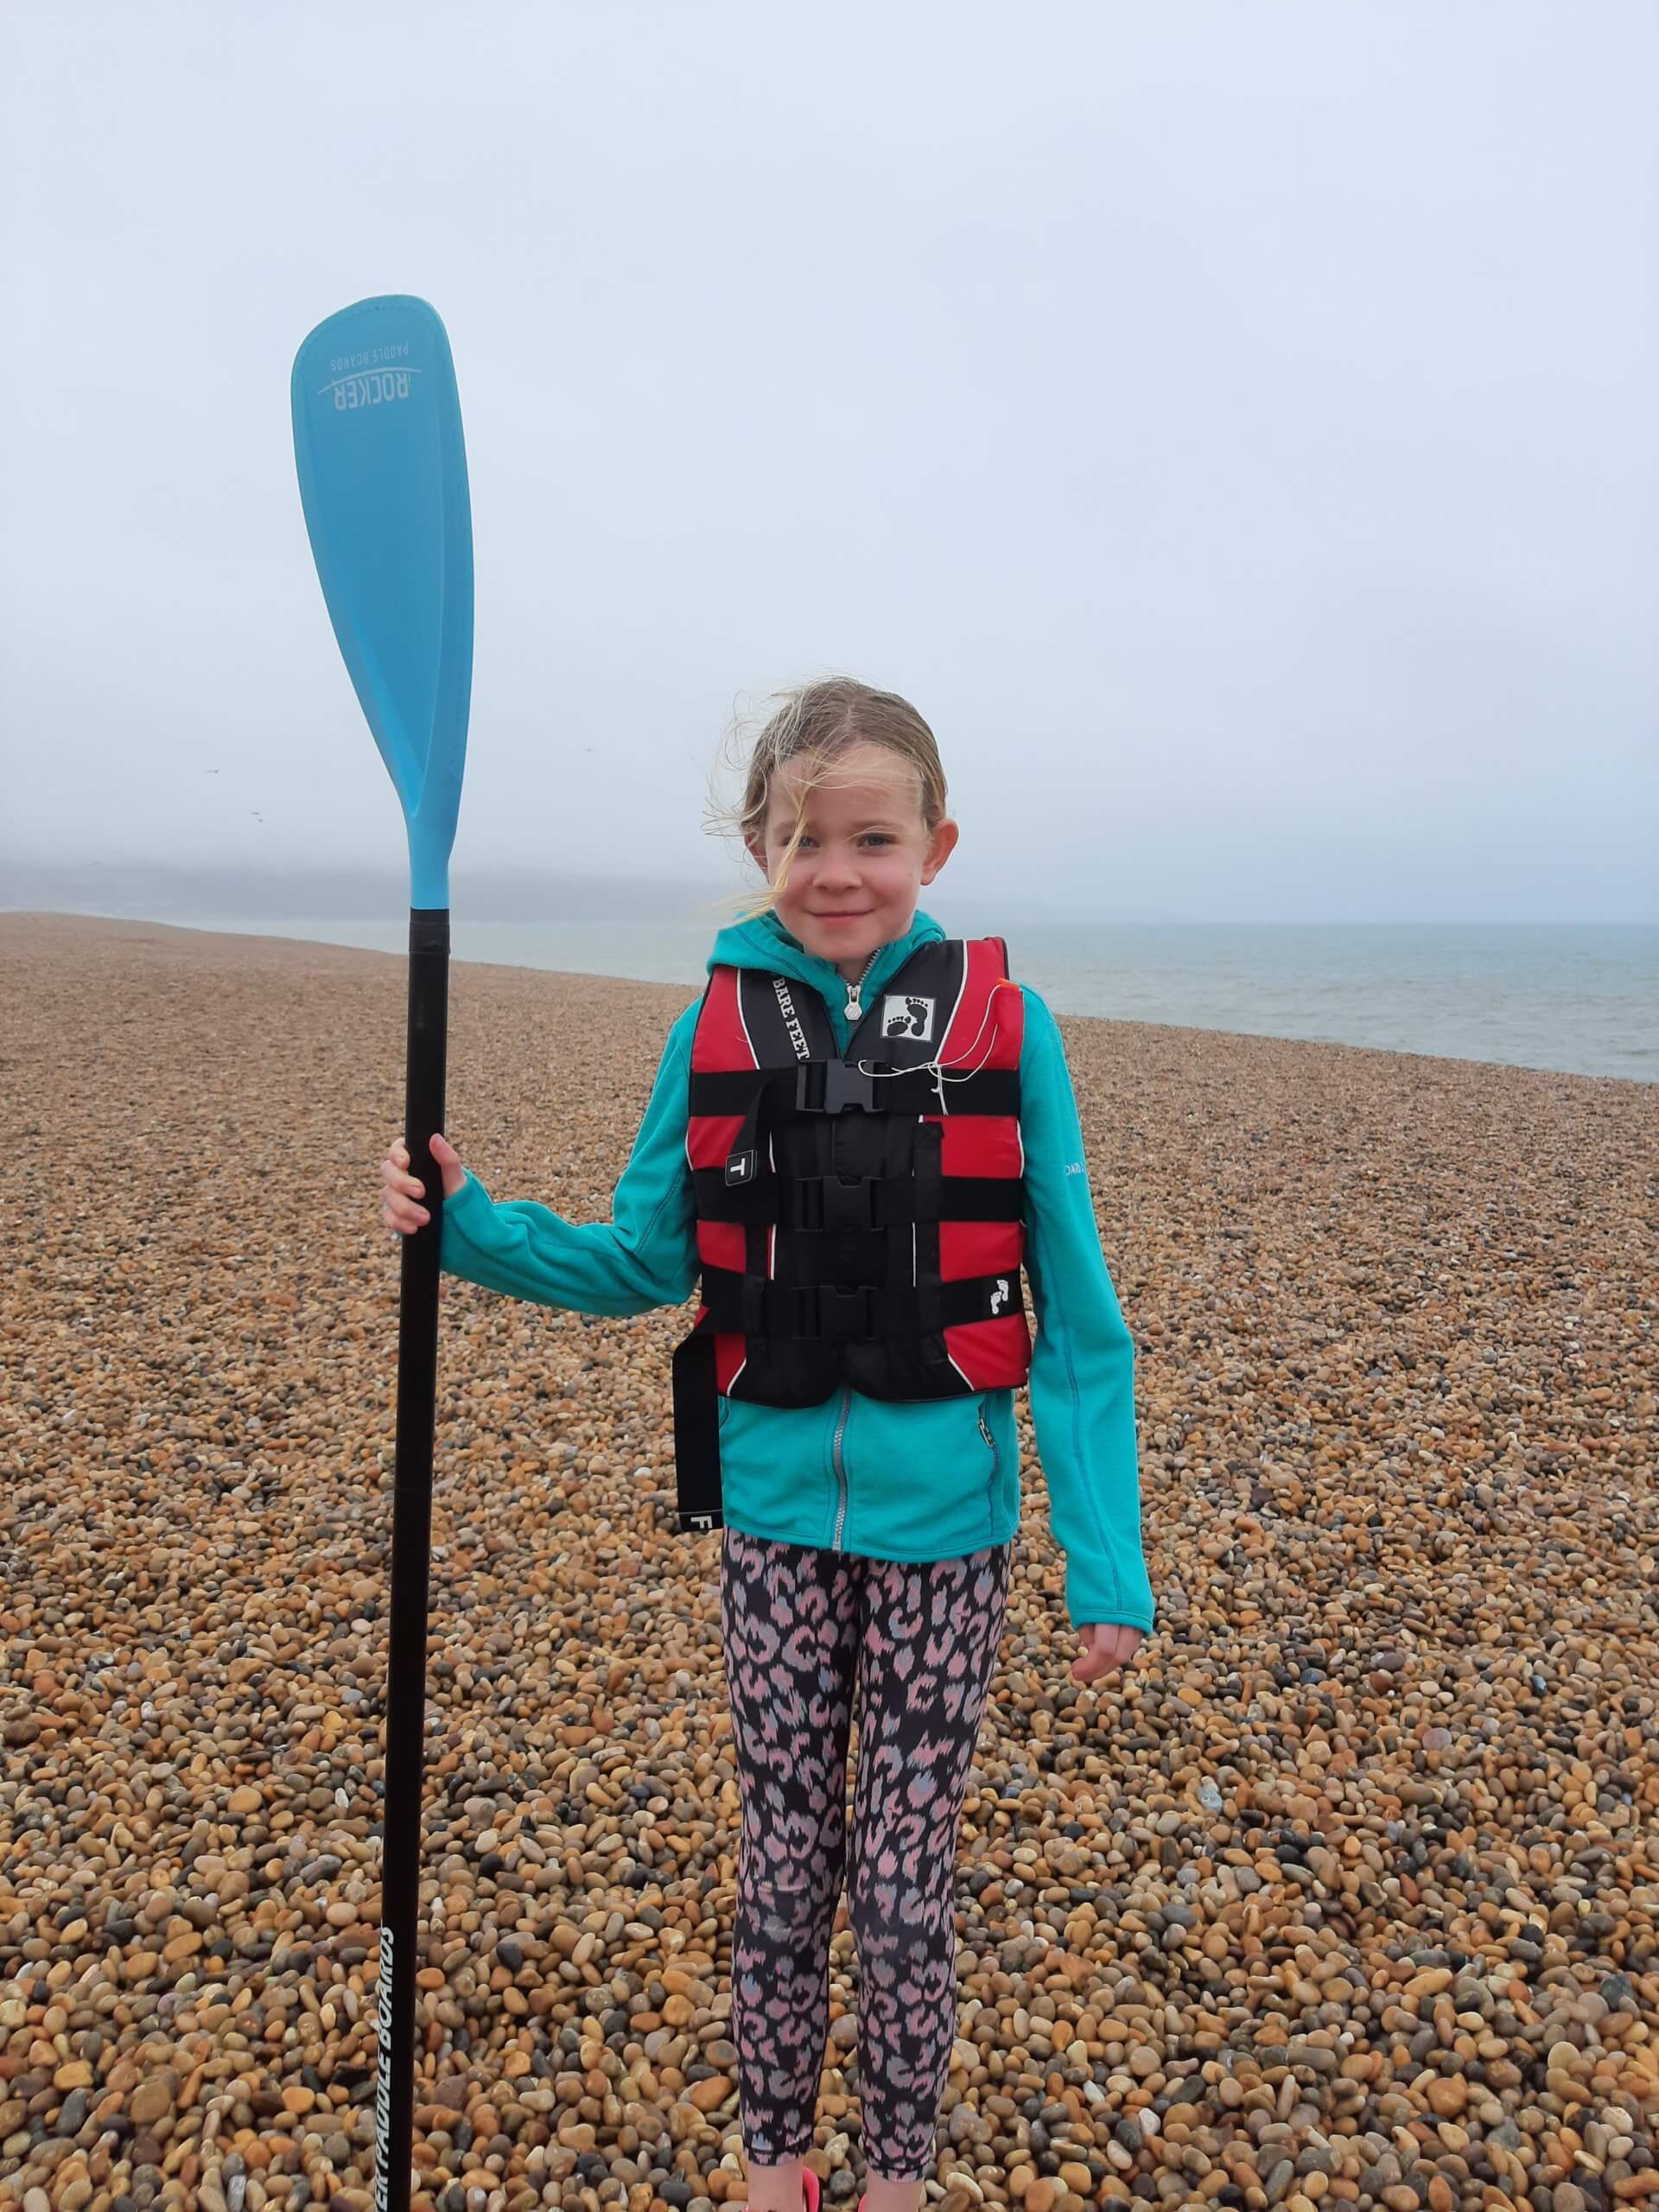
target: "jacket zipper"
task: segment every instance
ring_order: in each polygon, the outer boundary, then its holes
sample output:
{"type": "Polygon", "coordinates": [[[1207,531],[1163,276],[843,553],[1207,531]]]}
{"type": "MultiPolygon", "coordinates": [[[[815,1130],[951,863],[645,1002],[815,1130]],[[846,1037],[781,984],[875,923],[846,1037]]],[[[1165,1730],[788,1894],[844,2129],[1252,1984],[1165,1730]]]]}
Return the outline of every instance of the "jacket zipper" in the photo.
{"type": "Polygon", "coordinates": [[[844,1010],[844,1019],[850,1024],[855,1024],[861,1019],[861,993],[880,954],[880,947],[873,954],[861,976],[855,982],[846,983],[847,1000],[844,1010]]]}
{"type": "Polygon", "coordinates": [[[842,1454],[842,1440],[850,1407],[851,1388],[848,1385],[843,1390],[834,1440],[834,1462],[840,1489],[839,1502],[831,1548],[839,1552],[848,1504],[848,1485],[842,1454]]]}

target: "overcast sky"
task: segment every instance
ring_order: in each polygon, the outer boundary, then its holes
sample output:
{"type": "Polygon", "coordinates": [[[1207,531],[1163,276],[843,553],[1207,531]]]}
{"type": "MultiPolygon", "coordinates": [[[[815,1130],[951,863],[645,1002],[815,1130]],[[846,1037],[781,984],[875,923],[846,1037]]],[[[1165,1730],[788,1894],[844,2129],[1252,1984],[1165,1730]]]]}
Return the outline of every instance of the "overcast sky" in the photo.
{"type": "Polygon", "coordinates": [[[288,377],[299,341],[327,313],[376,291],[422,293],[448,327],[465,414],[477,563],[476,668],[455,884],[497,863],[732,878],[734,864],[701,828],[705,785],[734,708],[831,668],[905,692],[937,731],[963,838],[950,870],[1073,904],[1226,919],[1659,919],[1659,17],[1649,2],[1219,4],[698,5],[128,4],[10,0],[0,13],[4,761],[0,855],[245,862],[403,861],[402,818],[339,659],[311,563],[294,474],[288,377]]]}

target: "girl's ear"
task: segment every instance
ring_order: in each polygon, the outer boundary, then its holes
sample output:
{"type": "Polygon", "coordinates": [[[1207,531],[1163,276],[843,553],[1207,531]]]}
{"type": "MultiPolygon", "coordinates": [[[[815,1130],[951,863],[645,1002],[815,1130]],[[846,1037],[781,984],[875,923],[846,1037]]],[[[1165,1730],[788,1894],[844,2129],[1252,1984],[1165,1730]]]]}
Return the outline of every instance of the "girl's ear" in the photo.
{"type": "Polygon", "coordinates": [[[921,872],[921,880],[925,885],[931,882],[957,845],[959,836],[959,826],[951,817],[944,817],[933,834],[921,872]]]}

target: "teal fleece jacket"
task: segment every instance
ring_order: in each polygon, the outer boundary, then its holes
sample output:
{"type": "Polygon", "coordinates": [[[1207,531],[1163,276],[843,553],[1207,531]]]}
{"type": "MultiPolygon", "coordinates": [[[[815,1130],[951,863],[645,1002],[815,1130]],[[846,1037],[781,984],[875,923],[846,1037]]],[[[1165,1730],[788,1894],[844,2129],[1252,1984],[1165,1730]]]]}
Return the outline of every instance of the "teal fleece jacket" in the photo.
{"type": "MultiPolygon", "coordinates": [[[[1155,1611],[1142,1552],[1132,1344],[1102,1252],[1071,1077],[1054,1016],[1032,988],[1024,984],[1025,1024],[1020,1069],[1027,1269],[1037,1319],[1029,1386],[1033,1431],[1049,1490],[1052,1532],[1065,1557],[1065,1599],[1071,1626],[1122,1623],[1150,1632],[1155,1611]]],[[[874,1399],[846,1387],[819,1405],[788,1409],[721,1396],[719,1401],[723,1513],[727,1524],[753,1535],[881,1559],[926,1562],[1006,1542],[1020,1522],[1018,1435],[1011,1388],[950,1400],[895,1402],[874,1399]]],[[[686,1301],[699,1281],[693,1186],[686,1146],[689,1061],[700,997],[671,1027],[639,1134],[613,1196],[612,1223],[574,1224],[536,1201],[495,1203],[473,1173],[442,1210],[441,1261],[444,1271],[491,1289],[555,1307],[618,1317],[686,1301]]],[[[840,1051],[849,1043],[845,985],[833,963],[810,953],[773,914],[720,930],[709,961],[784,974],[821,994],[840,1051]]],[[[881,947],[862,987],[867,1007],[917,946],[947,933],[918,908],[907,933],[881,947]]]]}

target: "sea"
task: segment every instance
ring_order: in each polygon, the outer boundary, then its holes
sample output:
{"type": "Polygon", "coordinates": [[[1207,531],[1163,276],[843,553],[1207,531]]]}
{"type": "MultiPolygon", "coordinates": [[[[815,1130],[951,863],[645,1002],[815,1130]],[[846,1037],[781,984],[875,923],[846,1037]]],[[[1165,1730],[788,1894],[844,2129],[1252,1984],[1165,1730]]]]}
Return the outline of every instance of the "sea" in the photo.
{"type": "MultiPolygon", "coordinates": [[[[1003,927],[1012,969],[1058,1013],[1351,1046],[1650,1083],[1659,1081],[1659,925],[1638,924],[1114,924],[1044,922],[1003,927]]],[[[452,958],[702,987],[715,925],[709,921],[474,921],[459,912],[452,922],[452,958]]],[[[376,921],[195,919],[184,925],[245,934],[276,935],[401,954],[407,950],[407,918],[376,921]]],[[[996,925],[936,913],[945,928],[970,932],[996,925]]]]}

